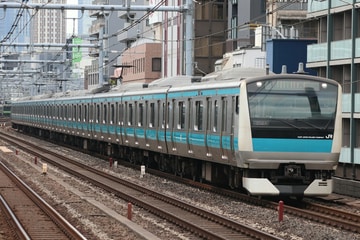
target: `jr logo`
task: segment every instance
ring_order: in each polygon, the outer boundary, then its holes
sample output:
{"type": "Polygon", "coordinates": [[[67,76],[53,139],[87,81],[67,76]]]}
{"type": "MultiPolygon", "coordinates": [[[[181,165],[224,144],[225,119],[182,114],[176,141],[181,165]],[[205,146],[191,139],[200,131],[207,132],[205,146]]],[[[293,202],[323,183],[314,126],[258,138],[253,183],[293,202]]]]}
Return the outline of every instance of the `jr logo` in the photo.
{"type": "Polygon", "coordinates": [[[328,134],[328,135],[324,137],[327,139],[332,139],[333,138],[333,134],[328,134]]]}

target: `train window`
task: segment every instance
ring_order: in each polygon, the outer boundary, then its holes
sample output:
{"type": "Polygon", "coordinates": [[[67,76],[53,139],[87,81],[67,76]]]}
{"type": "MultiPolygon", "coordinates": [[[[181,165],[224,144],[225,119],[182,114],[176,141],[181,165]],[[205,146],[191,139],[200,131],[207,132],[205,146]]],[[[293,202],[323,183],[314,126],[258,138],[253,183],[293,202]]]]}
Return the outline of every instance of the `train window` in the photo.
{"type": "Polygon", "coordinates": [[[67,117],[67,105],[65,105],[64,108],[64,120],[68,120],[67,117]]]}
{"type": "Polygon", "coordinates": [[[143,111],[144,113],[144,105],[143,103],[139,103],[139,110],[138,125],[139,127],[143,126],[144,118],[143,111]]]}
{"type": "Polygon", "coordinates": [[[133,104],[129,104],[128,107],[128,125],[131,126],[133,125],[133,104]]]}
{"type": "Polygon", "coordinates": [[[99,123],[100,119],[100,105],[97,104],[96,107],[96,120],[95,118],[96,123],[99,123]]]}
{"type": "Polygon", "coordinates": [[[73,119],[71,120],[76,121],[77,117],[77,106],[75,105],[73,105],[73,119]]]}
{"type": "Polygon", "coordinates": [[[114,104],[109,105],[111,106],[111,107],[110,113],[111,111],[110,115],[111,113],[110,124],[116,123],[115,122],[115,108],[114,104]]]}
{"type": "Polygon", "coordinates": [[[218,123],[219,111],[219,107],[218,102],[216,99],[214,102],[214,114],[213,121],[214,119],[213,124],[214,124],[213,127],[213,132],[217,132],[218,130],[218,123]]]}
{"type": "Polygon", "coordinates": [[[82,107],[83,106],[79,105],[78,112],[79,110],[78,115],[77,121],[79,121],[80,122],[82,118],[82,107]]]}
{"type": "Polygon", "coordinates": [[[155,103],[150,103],[150,114],[149,123],[149,127],[152,128],[155,126],[155,103]]]}
{"type": "Polygon", "coordinates": [[[70,108],[67,104],[66,107],[66,120],[70,120],[70,108]]]}
{"type": "Polygon", "coordinates": [[[207,113],[206,118],[206,130],[209,130],[207,131],[211,130],[211,126],[212,120],[211,122],[212,114],[212,103],[210,98],[207,98],[207,111],[206,115],[207,113]]]}
{"type": "Polygon", "coordinates": [[[164,120],[166,124],[166,128],[167,128],[171,127],[169,126],[170,120],[171,109],[172,103],[170,102],[168,102],[167,107],[166,113],[167,112],[166,118],[164,118],[164,120]]]}
{"type": "Polygon", "coordinates": [[[239,114],[239,96],[236,96],[235,101],[235,113],[238,114],[239,114]]]}
{"type": "Polygon", "coordinates": [[[184,129],[185,127],[185,103],[182,101],[178,103],[178,124],[177,128],[180,129],[184,129]]]}
{"type": "Polygon", "coordinates": [[[201,101],[196,101],[195,104],[195,121],[194,130],[200,131],[203,130],[203,102],[201,101]]]}
{"type": "Polygon", "coordinates": [[[90,119],[92,123],[94,119],[94,106],[95,105],[91,104],[89,110],[90,111],[89,114],[89,121],[90,119]]]}
{"type": "Polygon", "coordinates": [[[107,106],[105,103],[103,106],[103,124],[106,124],[107,122],[107,106]]]}
{"type": "Polygon", "coordinates": [[[84,118],[83,116],[84,122],[86,122],[88,121],[88,106],[86,105],[84,105],[84,118]]]}
{"type": "Polygon", "coordinates": [[[124,125],[124,104],[120,104],[119,109],[119,123],[120,125],[124,125]]]}
{"type": "MultiPolygon", "coordinates": [[[[164,128],[165,128],[166,122],[166,112],[167,112],[165,107],[165,103],[163,101],[162,106],[162,112],[161,110],[162,114],[161,127],[164,128]]],[[[159,101],[159,105],[160,107],[160,103],[159,101]]],[[[159,114],[161,114],[160,112],[159,114]]]]}
{"type": "Polygon", "coordinates": [[[224,97],[222,100],[222,113],[221,118],[222,116],[221,127],[221,131],[226,131],[227,129],[227,106],[228,104],[226,99],[224,97]]]}

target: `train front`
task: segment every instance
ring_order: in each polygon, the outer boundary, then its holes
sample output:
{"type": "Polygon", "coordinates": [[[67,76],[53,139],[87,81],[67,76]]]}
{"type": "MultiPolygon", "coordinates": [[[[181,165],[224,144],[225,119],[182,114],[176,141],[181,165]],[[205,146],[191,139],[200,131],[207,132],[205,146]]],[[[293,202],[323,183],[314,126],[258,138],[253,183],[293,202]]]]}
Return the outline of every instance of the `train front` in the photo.
{"type": "Polygon", "coordinates": [[[240,99],[239,129],[238,134],[240,167],[244,169],[243,174],[243,187],[252,195],[316,196],[324,196],[331,193],[333,185],[331,178],[337,166],[341,147],[342,128],[341,109],[341,86],[334,81],[311,76],[290,74],[281,74],[247,81],[241,86],[240,99]]]}

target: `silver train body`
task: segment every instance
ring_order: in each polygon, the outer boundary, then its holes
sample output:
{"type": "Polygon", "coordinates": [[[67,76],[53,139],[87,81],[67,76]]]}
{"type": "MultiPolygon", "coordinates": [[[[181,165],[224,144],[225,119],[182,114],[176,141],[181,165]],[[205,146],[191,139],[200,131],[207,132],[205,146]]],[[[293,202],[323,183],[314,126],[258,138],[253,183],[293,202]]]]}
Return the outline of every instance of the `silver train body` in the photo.
{"type": "Polygon", "coordinates": [[[12,102],[12,126],[20,131],[27,131],[58,141],[62,141],[88,149],[98,148],[110,156],[126,157],[131,161],[153,166],[162,170],[204,181],[216,183],[224,183],[233,188],[244,188],[253,195],[323,196],[332,193],[332,182],[331,177],[336,169],[341,147],[342,125],[341,112],[341,88],[339,84],[329,79],[297,74],[266,75],[265,70],[253,69],[234,69],[220,73],[215,73],[198,81],[193,81],[188,77],[174,77],[170,79],[160,79],[146,86],[124,85],[106,93],[90,94],[75,96],[55,96],[12,102]]]}

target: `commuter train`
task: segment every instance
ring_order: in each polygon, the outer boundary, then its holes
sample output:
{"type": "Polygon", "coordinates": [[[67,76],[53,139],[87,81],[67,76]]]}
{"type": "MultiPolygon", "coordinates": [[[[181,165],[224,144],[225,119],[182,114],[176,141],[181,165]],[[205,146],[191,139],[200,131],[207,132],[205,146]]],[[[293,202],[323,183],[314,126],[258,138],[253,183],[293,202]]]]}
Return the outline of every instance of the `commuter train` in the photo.
{"type": "Polygon", "coordinates": [[[197,180],[227,185],[233,188],[245,189],[250,195],[261,196],[270,195],[295,196],[301,198],[305,196],[324,196],[331,193],[333,184],[331,178],[337,166],[341,145],[342,128],[341,107],[341,86],[333,80],[301,74],[270,74],[264,69],[253,69],[236,68],[213,73],[201,78],[182,76],[156,80],[148,85],[126,84],[113,88],[107,92],[83,94],[68,92],[62,96],[58,95],[36,97],[15,101],[12,105],[12,126],[19,131],[28,132],[60,142],[64,142],[87,149],[97,150],[109,156],[126,158],[130,161],[197,180]]]}
{"type": "Polygon", "coordinates": [[[2,101],[0,104],[0,118],[9,118],[11,114],[11,103],[7,101],[2,101]]]}

